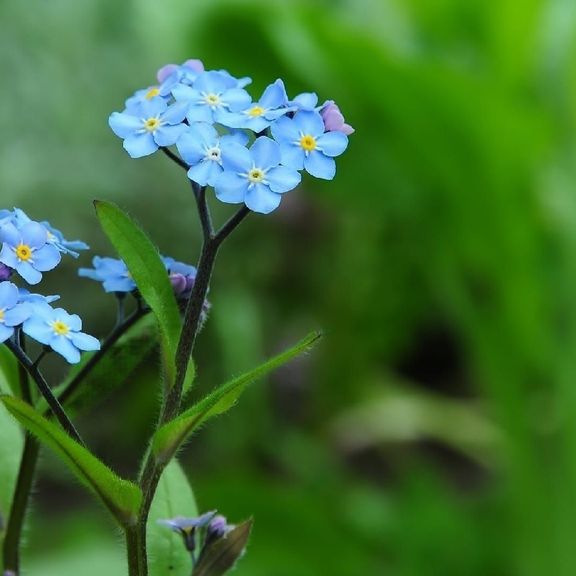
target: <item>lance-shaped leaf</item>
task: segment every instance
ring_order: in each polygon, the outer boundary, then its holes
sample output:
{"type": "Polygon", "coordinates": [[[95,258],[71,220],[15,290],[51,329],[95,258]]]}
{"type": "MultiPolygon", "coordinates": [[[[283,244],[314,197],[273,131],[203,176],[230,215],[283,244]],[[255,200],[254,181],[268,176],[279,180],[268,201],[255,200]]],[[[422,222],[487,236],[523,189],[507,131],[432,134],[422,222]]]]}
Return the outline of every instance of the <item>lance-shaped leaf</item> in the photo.
{"type": "Polygon", "coordinates": [[[15,357],[5,345],[0,344],[0,391],[7,394],[10,390],[14,396],[20,396],[19,376],[18,363],[15,357]]]}
{"type": "Polygon", "coordinates": [[[250,534],[253,522],[251,518],[234,528],[223,537],[216,541],[205,550],[203,552],[193,572],[193,576],[221,576],[225,574],[234,567],[235,563],[242,555],[246,547],[250,534]]]}
{"type": "Polygon", "coordinates": [[[169,384],[173,383],[175,368],[175,358],[181,327],[181,320],[173,290],[165,267],[154,244],[137,224],[115,204],[103,201],[95,201],[94,203],[101,226],[121,258],[125,263],[142,296],[156,317],[161,337],[163,359],[169,384]]]}
{"type": "Polygon", "coordinates": [[[291,348],[276,356],[254,369],[224,384],[179,416],[166,424],[156,431],[152,441],[152,449],[157,460],[161,463],[165,463],[169,461],[178,449],[195,430],[210,418],[225,412],[231,408],[248,385],[256,380],[265,376],[277,368],[285,364],[297,356],[311,349],[321,336],[320,332],[313,332],[291,348]]]}
{"type": "Polygon", "coordinates": [[[157,521],[166,520],[180,516],[189,517],[194,517],[198,515],[194,494],[186,476],[177,460],[173,459],[162,473],[152,504],[147,526],[147,535],[150,576],[166,576],[189,575],[192,567],[190,554],[183,545],[182,537],[157,521]]]}
{"type": "Polygon", "coordinates": [[[142,499],[142,495],[139,487],[132,483],[119,477],[95,456],[84,447],[71,438],[56,425],[43,417],[29,405],[17,398],[11,396],[1,395],[0,400],[8,410],[20,423],[23,427],[36,436],[43,443],[49,447],[64,461],[79,480],[95,493],[118,521],[123,526],[132,525],[136,520],[142,499]]]}

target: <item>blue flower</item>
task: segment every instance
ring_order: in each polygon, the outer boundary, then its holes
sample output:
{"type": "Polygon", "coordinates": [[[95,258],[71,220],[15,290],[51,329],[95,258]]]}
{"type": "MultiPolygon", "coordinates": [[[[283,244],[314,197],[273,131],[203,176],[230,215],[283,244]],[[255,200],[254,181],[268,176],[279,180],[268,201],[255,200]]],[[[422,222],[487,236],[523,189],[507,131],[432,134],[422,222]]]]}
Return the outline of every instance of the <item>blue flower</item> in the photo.
{"type": "Polygon", "coordinates": [[[180,84],[173,88],[172,93],[176,101],[187,104],[188,108],[186,115],[187,120],[191,123],[198,122],[220,122],[219,118],[222,113],[228,111],[235,112],[245,107],[250,101],[250,96],[246,91],[238,87],[238,81],[227,73],[215,71],[208,71],[199,75],[195,81],[193,87],[180,84]]]}
{"type": "Polygon", "coordinates": [[[188,170],[188,177],[202,186],[208,185],[213,186],[216,178],[222,171],[222,159],[221,146],[229,142],[235,141],[244,146],[248,141],[247,135],[240,131],[220,137],[215,128],[209,124],[202,121],[191,125],[176,143],[177,148],[185,162],[192,167],[188,170]]]}
{"type": "Polygon", "coordinates": [[[170,528],[174,531],[182,535],[186,548],[192,552],[196,549],[196,530],[204,528],[209,525],[209,524],[216,514],[216,511],[210,511],[198,517],[191,518],[183,517],[177,517],[172,519],[158,520],[158,523],[166,526],[170,528]]]}
{"type": "Polygon", "coordinates": [[[15,327],[20,325],[32,315],[32,309],[29,304],[21,302],[19,291],[16,285],[10,282],[5,281],[0,283],[0,342],[4,342],[13,335],[15,327]]]}
{"type": "Polygon", "coordinates": [[[245,203],[247,207],[256,212],[263,213],[268,213],[277,208],[281,200],[281,194],[293,189],[300,183],[301,177],[297,171],[280,165],[281,154],[278,144],[269,138],[264,136],[256,139],[249,150],[237,143],[229,143],[222,147],[222,155],[224,172],[218,176],[214,185],[216,196],[222,201],[228,203],[245,203]]]}
{"type": "Polygon", "coordinates": [[[259,101],[254,103],[248,104],[240,111],[224,112],[219,115],[218,122],[228,127],[250,129],[256,133],[260,133],[271,125],[271,123],[288,112],[295,108],[288,107],[288,99],[284,85],[282,80],[278,79],[266,88],[259,101]]]}
{"type": "Polygon", "coordinates": [[[114,133],[124,140],[123,146],[132,158],[137,158],[152,154],[160,147],[173,145],[185,129],[183,122],[187,106],[182,103],[176,103],[169,106],[162,97],[154,97],[149,100],[144,100],[121,113],[115,112],[109,117],[109,124],[114,133]]]}
{"type": "Polygon", "coordinates": [[[23,328],[24,333],[41,343],[50,347],[65,358],[69,363],[74,364],[80,362],[80,351],[92,351],[100,349],[100,342],[92,336],[81,332],[82,322],[79,316],[69,314],[62,308],[53,309],[50,305],[34,305],[33,314],[24,321],[23,328]]]}
{"type": "Polygon", "coordinates": [[[335,175],[336,168],[334,158],[342,153],[346,149],[348,142],[347,136],[339,131],[327,132],[321,115],[317,112],[302,110],[296,113],[293,118],[283,117],[278,119],[271,127],[273,137],[280,145],[281,155],[283,164],[297,170],[304,169],[313,176],[327,180],[331,180],[335,175]]]}
{"type": "Polygon", "coordinates": [[[51,270],[57,266],[61,259],[61,255],[57,248],[47,242],[48,232],[44,226],[36,222],[30,222],[23,224],[21,228],[17,228],[13,223],[9,222],[0,227],[0,240],[3,244],[0,253],[0,262],[13,269],[30,284],[38,284],[42,278],[42,273],[51,270]]]}
{"type": "Polygon", "coordinates": [[[169,100],[170,94],[170,89],[165,88],[161,85],[155,85],[142,89],[138,90],[130,97],[125,102],[125,107],[127,110],[132,109],[143,103],[156,97],[160,97],[167,101],[169,100]]]}
{"type": "Polygon", "coordinates": [[[92,261],[94,269],[84,268],[80,268],[78,271],[79,276],[89,278],[97,281],[102,282],[105,292],[133,292],[136,288],[136,284],[132,278],[125,263],[121,260],[112,258],[95,256],[92,261]]]}

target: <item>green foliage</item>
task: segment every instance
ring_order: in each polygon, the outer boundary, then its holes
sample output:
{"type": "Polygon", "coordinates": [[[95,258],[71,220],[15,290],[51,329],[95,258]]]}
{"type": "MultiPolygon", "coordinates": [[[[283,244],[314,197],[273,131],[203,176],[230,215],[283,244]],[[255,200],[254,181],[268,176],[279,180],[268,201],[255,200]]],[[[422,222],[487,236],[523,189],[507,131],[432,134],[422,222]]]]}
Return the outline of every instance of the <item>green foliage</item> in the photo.
{"type": "Polygon", "coordinates": [[[149,566],[150,576],[189,576],[191,569],[191,559],[190,554],[186,549],[180,535],[175,533],[166,526],[159,524],[158,520],[172,519],[178,516],[193,517],[199,515],[192,489],[184,472],[177,460],[173,459],[167,466],[162,475],[151,507],[147,529],[149,566]]]}
{"type": "Polygon", "coordinates": [[[20,396],[19,375],[18,362],[14,356],[5,345],[0,344],[0,391],[3,393],[11,393],[16,396],[20,396]]]}
{"type": "Polygon", "coordinates": [[[209,547],[206,553],[202,555],[193,572],[193,576],[222,576],[232,569],[245,550],[250,536],[253,521],[250,519],[233,528],[224,538],[222,538],[209,547]]]}
{"type": "Polygon", "coordinates": [[[172,383],[175,373],[175,358],[181,325],[180,316],[171,284],[157,249],[144,232],[133,220],[113,203],[101,201],[94,201],[95,207],[102,228],[114,246],[120,257],[126,264],[143,298],[152,310],[158,323],[161,338],[162,350],[168,385],[172,383]]]}
{"type": "Polygon", "coordinates": [[[289,349],[265,362],[256,368],[222,385],[202,400],[156,431],[152,441],[152,449],[158,462],[168,462],[175,454],[180,447],[196,429],[213,417],[224,413],[232,407],[249,384],[265,376],[274,370],[282,366],[299,355],[309,351],[322,335],[318,332],[313,332],[289,349]]]}
{"type": "Polygon", "coordinates": [[[55,452],[77,477],[80,481],[95,493],[121,525],[129,525],[135,521],[140,505],[142,496],[139,488],[134,484],[119,477],[97,458],[85,448],[72,439],[57,426],[44,418],[26,403],[12,396],[2,395],[0,400],[8,411],[19,421],[22,426],[55,452]]]}

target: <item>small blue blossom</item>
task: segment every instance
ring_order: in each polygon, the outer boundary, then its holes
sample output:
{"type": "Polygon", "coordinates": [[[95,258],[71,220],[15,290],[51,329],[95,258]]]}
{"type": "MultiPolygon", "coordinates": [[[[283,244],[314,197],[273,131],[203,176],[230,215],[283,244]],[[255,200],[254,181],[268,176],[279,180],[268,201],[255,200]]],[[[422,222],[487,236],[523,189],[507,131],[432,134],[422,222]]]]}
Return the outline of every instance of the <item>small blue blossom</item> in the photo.
{"type": "Polygon", "coordinates": [[[296,170],[280,165],[281,156],[279,145],[268,137],[263,136],[256,139],[249,150],[243,146],[233,142],[222,147],[223,171],[216,180],[214,187],[217,198],[226,203],[245,203],[247,207],[256,212],[263,213],[268,213],[277,208],[281,200],[281,194],[293,189],[300,183],[301,177],[296,170]]]}
{"type": "Polygon", "coordinates": [[[25,288],[19,287],[19,301],[29,303],[33,305],[42,305],[51,303],[60,299],[60,295],[49,295],[47,296],[39,294],[34,293],[30,293],[30,291],[25,288]]]}
{"type": "Polygon", "coordinates": [[[131,110],[143,103],[149,101],[153,98],[160,97],[167,101],[170,99],[170,89],[167,89],[162,86],[153,85],[146,88],[137,90],[134,94],[125,101],[125,106],[126,110],[131,110]]]}
{"type": "Polygon", "coordinates": [[[208,185],[213,186],[216,178],[223,170],[222,165],[222,159],[221,146],[234,141],[244,146],[248,141],[248,137],[244,132],[238,131],[220,137],[215,128],[210,124],[203,122],[198,122],[191,125],[176,143],[179,152],[184,161],[191,166],[188,172],[188,177],[202,186],[208,185]]]}
{"type": "Polygon", "coordinates": [[[82,332],[82,322],[79,316],[71,314],[60,308],[54,309],[46,304],[34,306],[33,315],[24,321],[23,328],[24,333],[62,355],[69,363],[74,364],[80,362],[80,351],[92,351],[100,349],[100,343],[96,338],[82,332]]]}
{"type": "Polygon", "coordinates": [[[210,511],[198,517],[191,518],[183,517],[176,517],[172,519],[166,519],[158,520],[158,523],[166,526],[178,533],[182,535],[186,548],[192,552],[196,549],[196,530],[207,527],[216,514],[216,511],[210,511]]]}
{"type": "Polygon", "coordinates": [[[240,128],[252,130],[256,133],[260,133],[270,126],[275,120],[294,109],[288,106],[288,99],[283,81],[278,78],[275,82],[267,87],[259,100],[247,105],[240,111],[223,112],[219,117],[218,121],[225,126],[233,128],[240,128]]]}
{"type": "Polygon", "coordinates": [[[114,133],[124,140],[123,146],[132,158],[137,158],[152,154],[160,147],[173,145],[185,129],[183,122],[187,106],[183,103],[177,103],[170,105],[161,97],[157,96],[133,106],[121,113],[115,112],[109,117],[109,124],[114,133]]]}
{"type": "Polygon", "coordinates": [[[250,96],[245,90],[237,87],[238,81],[227,73],[215,71],[208,71],[199,75],[195,81],[193,87],[180,84],[173,88],[172,93],[176,101],[187,104],[186,118],[191,124],[195,122],[219,122],[221,114],[228,111],[235,112],[244,108],[250,101],[250,96]]]}
{"type": "Polygon", "coordinates": [[[95,256],[92,261],[94,268],[80,268],[78,271],[79,276],[89,278],[103,283],[103,289],[107,292],[133,292],[136,288],[136,284],[132,278],[125,263],[121,260],[112,258],[95,256]]]}
{"type": "Polygon", "coordinates": [[[317,112],[300,110],[292,118],[284,117],[278,119],[271,127],[273,137],[280,145],[282,164],[297,170],[304,169],[314,177],[330,180],[335,176],[336,168],[334,158],[344,152],[348,144],[348,138],[342,131],[327,132],[322,116],[317,112]]]}
{"type": "Polygon", "coordinates": [[[38,284],[42,278],[42,273],[51,270],[57,266],[61,259],[61,255],[58,249],[48,242],[48,231],[42,224],[30,221],[18,228],[11,222],[6,223],[0,227],[0,239],[2,246],[0,253],[0,262],[13,269],[30,284],[38,284]]]}
{"type": "Polygon", "coordinates": [[[15,327],[20,325],[29,318],[33,311],[31,305],[20,301],[20,294],[17,286],[9,281],[0,282],[0,342],[4,342],[13,335],[15,327]]]}

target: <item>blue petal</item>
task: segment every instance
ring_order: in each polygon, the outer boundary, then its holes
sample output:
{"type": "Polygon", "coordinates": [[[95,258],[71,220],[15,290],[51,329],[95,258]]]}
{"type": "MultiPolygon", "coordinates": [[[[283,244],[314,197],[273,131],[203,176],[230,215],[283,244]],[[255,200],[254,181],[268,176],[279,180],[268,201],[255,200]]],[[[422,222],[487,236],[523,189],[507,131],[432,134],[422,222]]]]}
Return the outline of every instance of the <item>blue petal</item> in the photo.
{"type": "Polygon", "coordinates": [[[14,332],[14,329],[3,324],[0,324],[0,343],[4,342],[5,341],[11,337],[14,332]]]}
{"type": "Polygon", "coordinates": [[[139,111],[143,118],[147,118],[158,117],[166,111],[168,107],[166,100],[160,96],[156,96],[148,100],[144,100],[140,103],[140,107],[139,111]]]}
{"type": "Polygon", "coordinates": [[[285,142],[293,143],[300,140],[300,132],[293,120],[285,116],[279,118],[273,123],[271,125],[271,132],[274,139],[280,143],[285,142]]]}
{"type": "Polygon", "coordinates": [[[172,94],[176,101],[195,102],[201,98],[199,91],[195,90],[188,86],[179,84],[172,89],[172,94]]]}
{"type": "Polygon", "coordinates": [[[223,94],[222,98],[226,105],[230,111],[235,112],[245,109],[249,105],[251,101],[250,95],[244,90],[240,88],[237,88],[228,90],[223,94]]]}
{"type": "Polygon", "coordinates": [[[237,81],[232,77],[217,71],[209,71],[203,73],[198,76],[195,82],[194,87],[201,92],[214,93],[222,93],[228,89],[233,88],[237,85],[237,81]]]}
{"type": "Polygon", "coordinates": [[[191,166],[201,161],[205,155],[205,151],[196,134],[190,131],[186,131],[176,142],[176,146],[181,156],[187,164],[191,166]]]}
{"type": "Polygon", "coordinates": [[[292,102],[294,104],[299,108],[307,110],[313,110],[317,105],[318,101],[318,97],[316,93],[303,93],[296,96],[292,102]]]}
{"type": "Polygon", "coordinates": [[[61,260],[61,252],[53,245],[48,244],[34,252],[34,267],[41,272],[49,271],[55,268],[61,260]]]}
{"type": "Polygon", "coordinates": [[[287,143],[280,143],[281,160],[281,164],[296,170],[302,170],[304,166],[305,151],[299,146],[287,143]]]}
{"type": "Polygon", "coordinates": [[[78,315],[74,314],[68,314],[63,308],[55,309],[55,315],[58,320],[69,326],[72,331],[78,331],[82,329],[82,323],[81,319],[78,315]]]}
{"type": "Polygon", "coordinates": [[[0,227],[0,240],[7,243],[12,246],[16,246],[20,243],[21,239],[20,233],[14,224],[9,222],[0,227]]]}
{"type": "Polygon", "coordinates": [[[244,131],[240,130],[233,130],[229,133],[221,137],[220,142],[224,144],[228,142],[236,142],[244,146],[248,143],[249,139],[248,135],[244,131]]]}
{"type": "Polygon", "coordinates": [[[203,144],[207,146],[213,146],[217,145],[218,141],[218,133],[211,123],[199,122],[194,124],[189,127],[188,133],[195,137],[203,144]]]}
{"type": "Polygon", "coordinates": [[[150,132],[146,132],[139,134],[133,135],[125,139],[123,143],[124,148],[132,158],[138,158],[149,155],[155,152],[159,148],[150,132]]]}
{"type": "Polygon", "coordinates": [[[224,169],[239,173],[247,173],[252,167],[252,156],[250,152],[247,148],[235,142],[223,142],[221,146],[221,157],[224,169]]]}
{"type": "Polygon", "coordinates": [[[162,121],[166,123],[171,125],[180,124],[185,119],[186,115],[189,105],[187,102],[176,102],[168,107],[164,114],[162,114],[162,121]]]}
{"type": "Polygon", "coordinates": [[[54,333],[52,329],[43,318],[33,316],[24,322],[22,330],[26,334],[37,341],[43,344],[49,344],[50,341],[54,333]]]}
{"type": "Polygon", "coordinates": [[[186,116],[187,119],[191,124],[197,122],[202,122],[213,123],[213,114],[211,109],[208,105],[204,104],[192,104],[189,109],[186,116]]]}
{"type": "Polygon", "coordinates": [[[264,108],[277,108],[286,104],[288,100],[284,84],[279,78],[275,82],[267,87],[259,101],[260,106],[264,108]]]}
{"type": "Polygon", "coordinates": [[[265,136],[263,136],[256,139],[250,149],[255,165],[260,168],[266,169],[279,165],[281,157],[280,150],[277,142],[265,136]]]}
{"type": "Polygon", "coordinates": [[[217,198],[221,201],[227,203],[239,203],[243,202],[248,187],[248,183],[246,179],[239,176],[233,172],[228,172],[224,171],[219,175],[214,184],[215,193],[217,198]]]}
{"type": "Polygon", "coordinates": [[[269,186],[272,191],[276,193],[285,193],[297,187],[301,181],[301,176],[299,172],[283,166],[279,166],[267,172],[266,178],[269,183],[269,186]]]}
{"type": "Polygon", "coordinates": [[[36,222],[28,222],[22,226],[20,230],[22,241],[23,243],[28,245],[33,248],[40,248],[46,244],[48,237],[48,231],[44,226],[36,222]]]}
{"type": "Polygon", "coordinates": [[[103,287],[106,292],[130,292],[136,289],[135,282],[129,278],[110,278],[103,281],[103,287]]]}
{"type": "Polygon", "coordinates": [[[201,185],[201,186],[212,185],[216,178],[222,171],[222,169],[216,161],[206,160],[190,168],[188,175],[189,179],[201,185]]]}
{"type": "Polygon", "coordinates": [[[15,268],[18,274],[27,282],[32,285],[38,284],[42,278],[42,274],[34,268],[32,266],[29,262],[19,262],[15,268]]]}
{"type": "Polygon", "coordinates": [[[176,125],[170,125],[162,126],[156,130],[153,134],[154,139],[157,144],[162,147],[169,146],[175,144],[179,137],[183,134],[186,129],[186,125],[182,124],[176,125]]]}
{"type": "Polygon", "coordinates": [[[49,344],[53,350],[62,355],[69,363],[74,364],[78,363],[80,360],[80,353],[78,350],[68,338],[64,336],[56,335],[51,340],[49,344]]]}
{"type": "Polygon", "coordinates": [[[303,134],[310,135],[314,137],[318,137],[324,133],[325,129],[324,121],[318,112],[301,110],[295,113],[293,120],[295,125],[303,134]]]}
{"type": "Polygon", "coordinates": [[[324,134],[317,139],[317,144],[319,148],[325,155],[333,157],[341,154],[346,150],[348,143],[348,138],[344,133],[337,131],[332,131],[324,134]]]}
{"type": "Polygon", "coordinates": [[[0,308],[5,308],[3,309],[11,308],[16,305],[19,299],[19,293],[18,289],[16,285],[7,281],[3,281],[5,282],[0,282],[0,308]]]}
{"type": "Polygon", "coordinates": [[[245,201],[246,206],[253,211],[264,214],[268,214],[278,207],[281,201],[281,195],[273,192],[266,186],[262,184],[256,184],[247,191],[245,201]]]}
{"type": "Polygon", "coordinates": [[[15,254],[12,248],[6,243],[4,243],[0,252],[0,262],[14,269],[18,266],[19,260],[15,254]]]}
{"type": "Polygon", "coordinates": [[[334,178],[336,170],[334,158],[328,157],[317,151],[313,151],[304,159],[304,166],[308,173],[315,177],[327,180],[331,180],[334,178]]]}
{"type": "Polygon", "coordinates": [[[111,129],[119,137],[124,139],[142,128],[142,123],[141,119],[135,116],[125,113],[114,112],[110,116],[108,122],[111,129]]]}
{"type": "Polygon", "coordinates": [[[33,312],[33,308],[27,303],[21,303],[23,304],[18,304],[9,310],[6,310],[4,314],[4,321],[6,325],[11,326],[16,326],[21,324],[31,316],[33,312]]]}
{"type": "Polygon", "coordinates": [[[100,350],[100,344],[99,340],[94,337],[84,333],[80,332],[75,333],[71,334],[71,339],[74,345],[78,348],[85,351],[100,350]]]}

